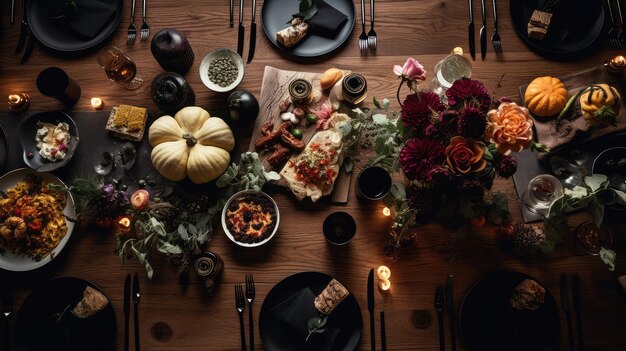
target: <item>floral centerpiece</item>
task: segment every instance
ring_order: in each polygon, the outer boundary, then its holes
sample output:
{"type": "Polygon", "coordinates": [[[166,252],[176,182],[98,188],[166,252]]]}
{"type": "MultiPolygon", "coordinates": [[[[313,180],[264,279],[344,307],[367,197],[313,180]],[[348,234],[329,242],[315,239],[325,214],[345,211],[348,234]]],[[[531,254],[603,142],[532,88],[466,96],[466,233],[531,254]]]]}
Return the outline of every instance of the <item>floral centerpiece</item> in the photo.
{"type": "Polygon", "coordinates": [[[388,101],[374,103],[377,109],[369,113],[355,110],[363,126],[357,126],[366,129],[364,144],[374,146],[376,155],[368,164],[384,166],[390,172],[401,171],[410,185],[394,184],[393,196],[388,205],[395,217],[390,233],[392,238],[386,249],[387,256],[397,257],[402,246],[413,241],[415,235],[414,224],[428,222],[441,217],[458,229],[468,222],[481,224],[487,221],[497,224],[508,219],[507,202],[503,195],[489,193],[495,177],[509,178],[516,172],[517,164],[511,153],[530,148],[546,148],[533,141],[533,123],[527,109],[505,98],[493,101],[484,85],[479,81],[467,78],[458,79],[442,96],[427,90],[416,90],[419,82],[425,80],[425,69],[415,59],[409,58],[403,66],[395,66],[393,71],[401,80],[397,96],[402,108],[398,117],[393,119],[396,114],[390,111],[388,101]],[[412,92],[400,103],[400,91],[405,84],[412,92]]]}

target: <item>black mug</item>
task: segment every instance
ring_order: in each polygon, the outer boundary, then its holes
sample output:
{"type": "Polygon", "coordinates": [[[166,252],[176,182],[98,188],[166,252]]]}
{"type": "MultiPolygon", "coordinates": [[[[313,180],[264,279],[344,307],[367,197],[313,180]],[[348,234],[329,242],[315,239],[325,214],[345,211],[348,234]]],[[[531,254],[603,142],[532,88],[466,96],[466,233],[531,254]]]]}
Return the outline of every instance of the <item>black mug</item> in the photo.
{"type": "Polygon", "coordinates": [[[56,67],[50,67],[43,70],[38,76],[36,82],[37,88],[42,94],[56,99],[62,102],[67,107],[71,107],[77,102],[81,95],[81,88],[63,69],[56,67]]]}
{"type": "Polygon", "coordinates": [[[362,170],[357,177],[356,184],[357,195],[361,198],[369,200],[379,200],[385,197],[391,189],[392,183],[392,179],[388,171],[381,167],[371,166],[362,170]]]}

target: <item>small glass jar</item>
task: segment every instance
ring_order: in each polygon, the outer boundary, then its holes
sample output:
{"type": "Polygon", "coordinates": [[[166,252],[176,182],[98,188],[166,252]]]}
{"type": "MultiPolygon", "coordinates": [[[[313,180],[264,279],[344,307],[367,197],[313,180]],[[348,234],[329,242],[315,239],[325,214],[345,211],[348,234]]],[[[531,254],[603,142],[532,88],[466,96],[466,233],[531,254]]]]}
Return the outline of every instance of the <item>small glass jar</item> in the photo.
{"type": "Polygon", "coordinates": [[[361,75],[356,73],[352,73],[345,76],[342,82],[342,95],[345,101],[356,105],[363,101],[366,97],[367,93],[367,84],[366,79],[361,75]]]}
{"type": "Polygon", "coordinates": [[[588,221],[579,225],[575,230],[575,238],[580,247],[587,253],[591,255],[599,255],[601,248],[611,248],[613,241],[613,236],[611,231],[607,226],[603,225],[599,227],[592,221],[588,221]]]}
{"type": "Polygon", "coordinates": [[[311,83],[307,80],[303,79],[295,79],[290,83],[289,88],[289,92],[291,99],[294,104],[307,104],[311,101],[312,91],[312,87],[311,83]]]}
{"type": "Polygon", "coordinates": [[[546,174],[542,174],[535,177],[529,182],[527,190],[529,205],[536,209],[547,208],[551,205],[553,201],[563,195],[563,186],[557,178],[551,175],[546,174]]]}
{"type": "Polygon", "coordinates": [[[456,80],[463,78],[470,78],[472,73],[472,66],[470,61],[461,54],[452,53],[437,63],[434,69],[433,91],[439,95],[444,95],[445,90],[451,87],[456,80]]]}
{"type": "Polygon", "coordinates": [[[163,72],[156,76],[152,82],[150,90],[152,99],[159,108],[168,113],[174,113],[187,106],[193,106],[195,103],[195,94],[192,88],[183,77],[176,73],[172,72],[163,72]]]}

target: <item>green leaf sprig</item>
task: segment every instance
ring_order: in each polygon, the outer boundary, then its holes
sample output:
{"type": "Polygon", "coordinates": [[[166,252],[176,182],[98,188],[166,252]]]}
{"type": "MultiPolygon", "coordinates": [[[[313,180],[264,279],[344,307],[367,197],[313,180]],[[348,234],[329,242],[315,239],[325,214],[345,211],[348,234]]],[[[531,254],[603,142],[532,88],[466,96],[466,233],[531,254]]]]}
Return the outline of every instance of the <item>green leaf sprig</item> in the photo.
{"type": "Polygon", "coordinates": [[[322,333],[326,331],[326,324],[328,320],[329,315],[320,313],[320,315],[312,318],[308,320],[308,334],[304,342],[308,342],[309,339],[313,334],[318,333],[322,333]]]}
{"type": "Polygon", "coordinates": [[[234,192],[253,189],[251,190],[260,191],[267,181],[275,181],[280,179],[280,175],[274,171],[266,172],[265,169],[256,152],[246,152],[241,155],[241,161],[239,165],[232,163],[221,177],[216,180],[216,185],[221,188],[231,186],[234,192]]]}

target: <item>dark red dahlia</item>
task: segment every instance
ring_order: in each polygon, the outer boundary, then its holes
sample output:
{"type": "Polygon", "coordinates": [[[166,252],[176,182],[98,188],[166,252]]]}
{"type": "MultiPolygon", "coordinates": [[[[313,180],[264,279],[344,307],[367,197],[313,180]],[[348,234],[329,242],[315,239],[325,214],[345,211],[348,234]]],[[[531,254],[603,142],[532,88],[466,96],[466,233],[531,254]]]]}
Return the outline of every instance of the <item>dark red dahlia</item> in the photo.
{"type": "Polygon", "coordinates": [[[506,155],[501,155],[496,166],[496,170],[499,176],[503,178],[508,178],[514,175],[517,169],[517,161],[513,157],[506,155]]]}
{"type": "Polygon", "coordinates": [[[483,199],[485,190],[480,181],[477,179],[460,178],[459,181],[459,190],[462,195],[466,198],[473,202],[478,202],[483,199]]]}
{"type": "Polygon", "coordinates": [[[450,178],[453,174],[449,169],[443,166],[437,166],[430,170],[427,177],[433,182],[433,183],[445,185],[450,179],[450,178]]]}
{"type": "Polygon", "coordinates": [[[432,119],[433,113],[437,113],[445,110],[445,105],[440,100],[438,95],[432,92],[426,91],[421,91],[414,94],[408,95],[403,104],[402,109],[402,122],[411,128],[419,135],[424,135],[424,131],[426,127],[432,124],[432,119]]]}
{"type": "Polygon", "coordinates": [[[486,113],[488,111],[491,104],[491,99],[487,90],[481,82],[467,78],[462,78],[455,81],[452,85],[446,92],[446,97],[447,95],[449,105],[453,107],[460,107],[463,103],[471,104],[479,108],[482,112],[486,113]]]}
{"type": "Polygon", "coordinates": [[[487,124],[486,115],[477,108],[468,105],[461,110],[458,121],[458,132],[462,137],[474,139],[481,139],[485,132],[487,124]]]}
{"type": "Polygon", "coordinates": [[[433,169],[442,165],[445,160],[444,148],[439,141],[415,138],[409,140],[400,152],[400,164],[407,177],[411,180],[417,180],[420,182],[425,183],[430,181],[429,174],[433,169]]]}

